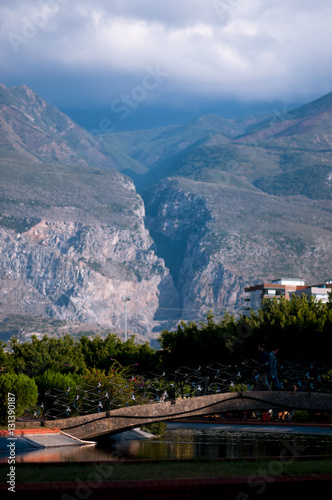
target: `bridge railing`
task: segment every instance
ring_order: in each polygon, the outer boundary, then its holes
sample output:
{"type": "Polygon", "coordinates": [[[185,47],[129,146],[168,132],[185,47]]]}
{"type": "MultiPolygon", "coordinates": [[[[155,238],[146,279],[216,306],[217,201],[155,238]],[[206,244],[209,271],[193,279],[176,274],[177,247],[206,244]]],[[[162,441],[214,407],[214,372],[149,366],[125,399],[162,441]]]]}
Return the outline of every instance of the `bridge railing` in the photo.
{"type": "MultiPolygon", "coordinates": [[[[160,373],[147,372],[135,378],[134,389],[125,403],[126,406],[167,401],[179,398],[188,398],[220,393],[265,390],[272,390],[271,378],[267,377],[268,387],[263,382],[261,374],[262,368],[257,362],[251,359],[235,364],[213,362],[199,366],[182,366],[172,371],[160,373]]],[[[36,418],[63,418],[100,412],[124,406],[123,399],[119,399],[118,394],[121,389],[114,386],[114,380],[109,386],[91,385],[86,383],[80,384],[73,389],[69,388],[63,391],[53,388],[47,391],[43,402],[32,412],[36,418]]],[[[332,371],[330,366],[312,363],[305,365],[284,361],[279,367],[279,376],[280,390],[291,391],[321,392],[332,393],[332,371]]]]}

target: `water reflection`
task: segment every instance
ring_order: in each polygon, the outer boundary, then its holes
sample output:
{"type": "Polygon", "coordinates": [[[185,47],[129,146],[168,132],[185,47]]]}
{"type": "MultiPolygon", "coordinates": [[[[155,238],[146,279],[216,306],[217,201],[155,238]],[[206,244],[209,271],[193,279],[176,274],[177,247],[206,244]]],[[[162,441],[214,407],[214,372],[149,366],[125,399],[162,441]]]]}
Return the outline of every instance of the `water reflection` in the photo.
{"type": "MultiPolygon", "coordinates": [[[[94,446],[84,446],[67,446],[47,448],[42,448],[26,450],[27,449],[21,450],[17,449],[15,456],[16,463],[37,463],[60,462],[95,461],[111,461],[113,456],[111,451],[94,446]]],[[[0,454],[0,463],[7,463],[8,459],[8,455],[5,451],[0,454]]]]}
{"type": "Polygon", "coordinates": [[[197,425],[187,428],[177,424],[169,424],[165,436],[161,438],[156,438],[149,440],[130,442],[121,441],[111,444],[111,450],[131,459],[181,459],[206,458],[260,458],[278,456],[282,453],[290,456],[295,453],[299,455],[332,455],[332,435],[318,434],[311,435],[307,434],[275,433],[266,432],[262,433],[245,431],[229,430],[219,426],[214,427],[197,425]]]}
{"type": "MultiPolygon", "coordinates": [[[[317,455],[332,456],[332,434],[330,430],[313,429],[311,434],[307,433],[305,429],[294,434],[290,432],[256,432],[244,427],[198,424],[175,424],[168,424],[165,435],[160,438],[130,440],[126,441],[112,441],[109,436],[105,436],[99,441],[97,446],[69,446],[65,447],[37,449],[32,451],[16,450],[16,462],[66,462],[89,461],[112,461],[120,456],[129,459],[153,459],[157,460],[174,459],[213,458],[260,458],[278,456],[283,452],[285,456],[300,455],[317,455]]],[[[0,463],[7,462],[8,456],[4,453],[0,453],[0,463]]]]}

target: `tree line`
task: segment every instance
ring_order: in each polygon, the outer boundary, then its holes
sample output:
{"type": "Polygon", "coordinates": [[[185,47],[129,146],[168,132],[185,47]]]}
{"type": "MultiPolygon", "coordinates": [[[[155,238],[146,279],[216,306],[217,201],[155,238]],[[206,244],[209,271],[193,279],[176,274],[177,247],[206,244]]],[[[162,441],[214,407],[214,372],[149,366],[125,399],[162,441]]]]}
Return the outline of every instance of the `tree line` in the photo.
{"type": "Polygon", "coordinates": [[[219,360],[227,361],[248,359],[257,357],[257,346],[262,343],[270,349],[277,346],[282,357],[290,361],[299,362],[322,361],[329,362],[331,358],[332,340],[332,293],[330,293],[328,302],[316,301],[313,297],[299,296],[293,295],[290,301],[284,297],[269,299],[265,299],[261,308],[255,313],[252,309],[249,315],[242,314],[237,318],[233,315],[226,313],[220,322],[215,322],[212,313],[208,314],[207,323],[180,322],[176,331],[162,331],[160,338],[163,354],[162,359],[164,368],[189,363],[200,363],[219,360]]]}
{"type": "Polygon", "coordinates": [[[169,370],[173,370],[181,366],[207,363],[213,361],[236,362],[257,356],[257,345],[263,343],[270,348],[278,345],[280,357],[289,361],[300,362],[321,361],[330,364],[332,345],[332,294],[329,294],[329,300],[326,304],[304,296],[300,297],[293,295],[290,301],[283,297],[265,300],[258,312],[251,311],[249,315],[242,314],[237,317],[227,312],[220,321],[216,322],[212,314],[208,314],[206,322],[180,322],[175,331],[164,330],[159,337],[161,349],[153,350],[148,343],[136,344],[134,336],[123,342],[114,334],[109,334],[104,338],[83,336],[77,341],[67,334],[60,338],[44,337],[40,340],[34,335],[29,342],[20,343],[13,337],[7,344],[0,342],[0,411],[2,418],[6,409],[6,393],[13,392],[26,396],[25,400],[18,403],[20,408],[37,402],[49,388],[53,387],[64,390],[68,386],[72,387],[83,380],[92,382],[99,378],[110,377],[115,364],[124,367],[124,371],[117,372],[119,377],[127,381],[137,374],[142,375],[146,371],[158,373],[169,370]]]}

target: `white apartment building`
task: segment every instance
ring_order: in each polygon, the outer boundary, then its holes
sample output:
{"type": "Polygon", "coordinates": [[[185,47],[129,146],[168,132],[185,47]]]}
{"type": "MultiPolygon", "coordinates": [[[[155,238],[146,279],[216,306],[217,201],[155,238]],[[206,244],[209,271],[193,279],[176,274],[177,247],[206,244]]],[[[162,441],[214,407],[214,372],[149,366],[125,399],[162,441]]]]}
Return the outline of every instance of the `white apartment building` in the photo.
{"type": "Polygon", "coordinates": [[[308,298],[312,295],[316,300],[320,300],[324,303],[328,303],[328,293],[332,291],[332,281],[327,281],[323,284],[313,285],[305,287],[303,290],[297,290],[294,294],[298,295],[306,294],[308,298]]]}
{"type": "Polygon", "coordinates": [[[252,309],[255,313],[263,305],[263,299],[284,296],[288,301],[293,293],[300,296],[304,293],[308,296],[314,296],[316,300],[321,300],[324,302],[328,302],[328,292],[331,292],[332,288],[332,281],[328,281],[321,285],[317,285],[307,286],[302,278],[280,278],[273,281],[251,286],[244,288],[247,295],[245,298],[245,312],[248,312],[252,309]]]}

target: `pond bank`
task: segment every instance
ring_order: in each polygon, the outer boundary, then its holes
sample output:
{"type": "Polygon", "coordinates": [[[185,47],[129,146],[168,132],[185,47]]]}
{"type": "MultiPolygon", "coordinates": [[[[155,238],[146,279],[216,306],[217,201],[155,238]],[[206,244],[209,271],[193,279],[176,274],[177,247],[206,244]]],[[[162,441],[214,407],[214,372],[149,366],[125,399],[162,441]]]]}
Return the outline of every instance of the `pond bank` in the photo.
{"type": "Polygon", "coordinates": [[[254,432],[272,432],[285,433],[289,432],[305,434],[308,433],[317,433],[332,434],[332,424],[326,423],[316,423],[312,422],[308,423],[297,423],[290,421],[282,421],[273,420],[268,422],[245,420],[237,420],[215,419],[208,420],[206,419],[197,419],[187,420],[183,419],[183,420],[170,421],[167,425],[185,425],[188,427],[199,425],[205,425],[213,427],[225,428],[225,430],[239,430],[254,432]]]}
{"type": "Polygon", "coordinates": [[[44,448],[49,448],[67,446],[95,445],[95,442],[84,441],[73,437],[56,428],[52,429],[42,428],[44,429],[16,429],[13,436],[8,430],[0,430],[0,457],[8,448],[8,443],[12,442],[15,446],[15,450],[18,451],[30,450],[44,448]]]}
{"type": "MultiPolygon", "coordinates": [[[[64,433],[61,429],[55,428],[51,429],[47,428],[40,428],[36,429],[16,429],[13,437],[8,430],[0,430],[0,457],[8,448],[8,442],[12,441],[15,442],[15,448],[19,451],[41,448],[47,448],[69,446],[96,445],[97,441],[87,441],[76,438],[67,433],[64,433]]],[[[119,441],[145,439],[152,438],[156,436],[136,428],[112,436],[112,441],[119,441]]]]}

